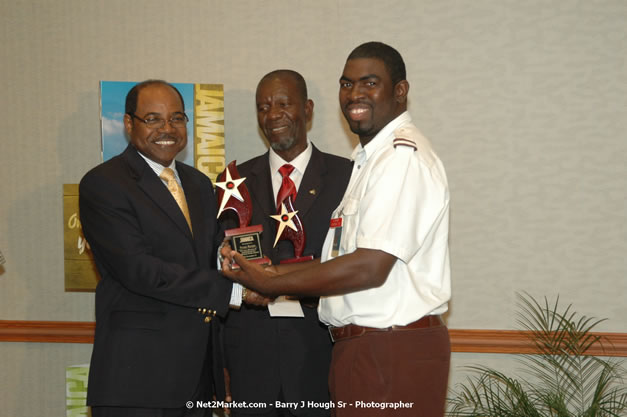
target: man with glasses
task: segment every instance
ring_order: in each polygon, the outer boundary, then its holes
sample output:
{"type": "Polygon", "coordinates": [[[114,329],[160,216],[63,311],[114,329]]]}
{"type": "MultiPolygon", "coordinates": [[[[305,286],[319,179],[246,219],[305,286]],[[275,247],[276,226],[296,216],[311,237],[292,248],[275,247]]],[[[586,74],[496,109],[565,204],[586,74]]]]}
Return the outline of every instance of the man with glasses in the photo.
{"type": "Polygon", "coordinates": [[[127,94],[124,125],[131,142],[123,153],[89,171],[80,182],[80,213],[84,234],[91,247],[101,279],[96,290],[96,330],[90,370],[87,403],[91,405],[93,417],[112,416],[211,416],[211,409],[198,406],[197,401],[211,401],[215,385],[219,396],[223,395],[223,367],[216,347],[216,315],[224,316],[228,310],[233,286],[217,272],[215,266],[216,251],[222,237],[216,219],[216,203],[211,181],[201,172],[173,159],[187,144],[186,117],[182,96],[174,86],[159,80],[148,80],[133,87],[127,94]]]}

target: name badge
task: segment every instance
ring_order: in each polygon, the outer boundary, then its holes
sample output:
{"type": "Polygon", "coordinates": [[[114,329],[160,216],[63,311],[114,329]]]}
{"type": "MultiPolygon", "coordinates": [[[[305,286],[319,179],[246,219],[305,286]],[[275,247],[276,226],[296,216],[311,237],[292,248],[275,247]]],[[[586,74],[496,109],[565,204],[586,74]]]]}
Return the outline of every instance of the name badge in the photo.
{"type": "Polygon", "coordinates": [[[330,227],[333,231],[333,239],[331,247],[331,258],[335,258],[335,257],[339,256],[339,252],[340,248],[342,231],[342,220],[341,216],[340,218],[332,218],[330,221],[330,227]]]}

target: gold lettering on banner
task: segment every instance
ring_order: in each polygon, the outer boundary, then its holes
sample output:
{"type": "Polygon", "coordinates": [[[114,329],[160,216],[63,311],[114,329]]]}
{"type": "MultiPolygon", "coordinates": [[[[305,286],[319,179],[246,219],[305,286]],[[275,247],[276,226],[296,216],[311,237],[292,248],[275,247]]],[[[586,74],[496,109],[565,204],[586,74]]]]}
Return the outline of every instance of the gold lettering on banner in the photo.
{"type": "Polygon", "coordinates": [[[88,416],[88,409],[86,404],[88,380],[88,374],[89,368],[86,364],[82,366],[72,366],[66,368],[66,416],[88,416]]]}
{"type": "Polygon", "coordinates": [[[224,93],[222,84],[195,84],[194,93],[194,131],[195,167],[205,174],[215,183],[217,177],[225,168],[225,154],[224,105],[224,93]]]}
{"type": "Polygon", "coordinates": [[[64,261],[65,291],[93,291],[97,285],[99,277],[94,263],[92,254],[88,244],[83,234],[79,216],[78,197],[78,184],[63,184],[63,205],[64,227],[63,233],[64,245],[64,261]]]}
{"type": "Polygon", "coordinates": [[[79,218],[78,213],[73,213],[70,217],[68,221],[68,226],[70,229],[81,228],[81,224],[79,218]]]}

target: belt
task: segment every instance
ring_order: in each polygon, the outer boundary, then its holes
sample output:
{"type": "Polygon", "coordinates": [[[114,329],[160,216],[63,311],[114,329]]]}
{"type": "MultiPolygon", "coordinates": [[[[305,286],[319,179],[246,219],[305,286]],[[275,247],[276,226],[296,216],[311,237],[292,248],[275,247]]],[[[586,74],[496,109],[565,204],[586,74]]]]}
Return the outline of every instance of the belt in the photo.
{"type": "Polygon", "coordinates": [[[336,342],[343,339],[362,336],[367,333],[378,332],[409,331],[407,330],[422,329],[443,326],[444,324],[439,315],[427,315],[416,321],[404,326],[395,325],[385,328],[377,328],[360,326],[352,324],[341,327],[330,327],[328,328],[332,341],[336,342]]]}

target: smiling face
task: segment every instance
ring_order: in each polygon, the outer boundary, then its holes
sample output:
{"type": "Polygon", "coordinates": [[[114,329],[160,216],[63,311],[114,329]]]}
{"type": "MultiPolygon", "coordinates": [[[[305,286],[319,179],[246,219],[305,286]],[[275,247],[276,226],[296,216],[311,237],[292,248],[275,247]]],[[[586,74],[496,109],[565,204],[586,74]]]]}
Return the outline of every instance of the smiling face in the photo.
{"type": "Polygon", "coordinates": [[[166,120],[164,127],[155,129],[148,128],[144,122],[127,114],[123,117],[126,130],[134,147],[146,157],[164,166],[169,166],[178,153],[185,148],[187,141],[187,134],[186,127],[173,128],[167,121],[184,113],[183,103],[176,92],[170,86],[163,84],[153,84],[143,87],[138,94],[135,115],[140,119],[160,118],[166,120]]]}
{"type": "Polygon", "coordinates": [[[362,145],[366,144],[384,127],[391,121],[406,110],[406,101],[409,85],[406,80],[402,80],[394,85],[383,61],[376,58],[354,58],[346,62],[340,82],[339,99],[341,109],[353,133],[359,135],[362,145]]]}
{"type": "Polygon", "coordinates": [[[302,95],[303,91],[299,86],[294,78],[288,75],[277,75],[270,78],[264,78],[258,85],[256,94],[257,116],[259,126],[273,150],[285,160],[289,162],[307,148],[307,124],[311,119],[313,111],[313,102],[302,95]]]}

